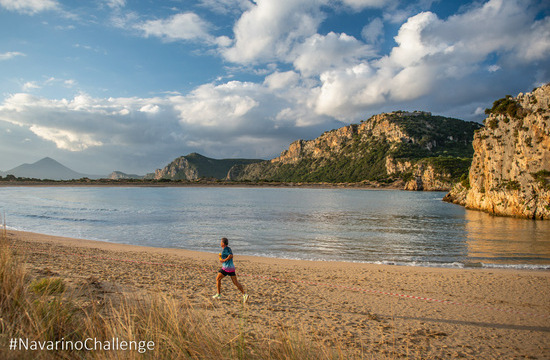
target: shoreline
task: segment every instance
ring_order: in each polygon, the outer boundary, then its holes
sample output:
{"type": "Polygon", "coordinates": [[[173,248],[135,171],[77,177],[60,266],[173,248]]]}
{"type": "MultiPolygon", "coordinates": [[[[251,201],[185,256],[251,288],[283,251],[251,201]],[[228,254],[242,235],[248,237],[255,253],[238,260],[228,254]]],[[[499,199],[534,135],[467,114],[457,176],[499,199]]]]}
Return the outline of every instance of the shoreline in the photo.
{"type": "MultiPolygon", "coordinates": [[[[314,259],[290,258],[272,256],[250,255],[239,255],[239,257],[250,260],[269,259],[273,261],[283,261],[326,264],[326,263],[337,264],[344,266],[348,264],[368,265],[387,267],[419,268],[438,269],[461,270],[469,270],[476,271],[480,270],[495,271],[521,271],[550,272],[550,264],[502,264],[480,263],[412,263],[410,264],[390,261],[382,262],[354,261],[314,259]]],[[[66,242],[72,244],[76,242],[83,244],[89,244],[90,248],[95,245],[100,244],[112,250],[128,250],[132,247],[137,247],[136,250],[140,249],[154,252],[158,250],[170,253],[181,252],[185,255],[214,254],[218,254],[215,252],[210,252],[203,250],[193,250],[181,248],[162,247],[158,247],[147,245],[141,245],[118,243],[105,240],[77,238],[59,235],[54,235],[23,230],[13,229],[8,226],[6,230],[14,233],[27,234],[33,237],[50,238],[66,242]]]]}
{"type": "MultiPolygon", "coordinates": [[[[261,328],[260,333],[275,334],[282,329],[298,331],[314,341],[339,349],[352,358],[367,354],[388,354],[392,357],[450,358],[457,357],[482,359],[531,357],[543,359],[550,357],[550,272],[512,269],[455,269],[357,263],[293,260],[236,255],[235,262],[239,279],[250,295],[247,311],[248,320],[261,328]]],[[[223,283],[223,301],[217,302],[210,299],[215,290],[215,275],[219,265],[216,254],[179,249],[159,248],[76,239],[7,230],[9,243],[34,277],[54,276],[63,278],[74,286],[84,286],[93,282],[106,294],[127,293],[162,293],[178,299],[186,299],[214,322],[226,316],[239,323],[239,293],[227,278],[223,283]]]]}
{"type": "MultiPolygon", "coordinates": [[[[256,188],[298,188],[331,189],[347,188],[352,189],[387,190],[397,190],[410,191],[404,189],[404,184],[398,182],[387,184],[372,182],[348,183],[302,183],[280,182],[245,182],[223,181],[210,181],[206,180],[192,181],[130,181],[120,180],[98,179],[100,180],[80,181],[63,180],[55,181],[43,180],[0,181],[0,187],[23,187],[27,186],[32,187],[97,187],[233,187],[256,188]]],[[[441,190],[428,190],[431,192],[449,192],[448,188],[441,190]]]]}

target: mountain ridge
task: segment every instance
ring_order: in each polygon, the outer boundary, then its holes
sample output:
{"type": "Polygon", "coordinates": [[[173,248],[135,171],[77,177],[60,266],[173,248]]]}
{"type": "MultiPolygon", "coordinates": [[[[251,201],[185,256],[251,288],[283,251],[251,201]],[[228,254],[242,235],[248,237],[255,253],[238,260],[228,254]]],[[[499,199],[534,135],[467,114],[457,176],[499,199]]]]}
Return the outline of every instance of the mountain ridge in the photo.
{"type": "Polygon", "coordinates": [[[375,115],[359,124],[353,124],[329,131],[312,140],[298,140],[294,142],[276,158],[258,163],[237,166],[231,169],[227,179],[242,181],[330,182],[335,183],[375,181],[381,183],[402,182],[404,188],[411,190],[449,190],[467,171],[473,154],[472,141],[474,132],[483,126],[478,123],[433,115],[429,112],[419,111],[412,112],[394,111],[395,112],[375,115]]]}

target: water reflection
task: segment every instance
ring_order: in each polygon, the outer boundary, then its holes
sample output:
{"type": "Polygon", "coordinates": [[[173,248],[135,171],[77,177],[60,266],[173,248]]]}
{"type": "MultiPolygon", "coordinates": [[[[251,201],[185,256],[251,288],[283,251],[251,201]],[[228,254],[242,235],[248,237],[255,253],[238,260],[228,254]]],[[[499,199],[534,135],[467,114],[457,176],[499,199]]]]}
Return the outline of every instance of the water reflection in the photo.
{"type": "Polygon", "coordinates": [[[483,212],[467,210],[465,214],[465,225],[467,233],[468,260],[473,263],[480,262],[494,264],[550,264],[550,221],[535,221],[527,219],[520,219],[492,216],[483,212]]]}

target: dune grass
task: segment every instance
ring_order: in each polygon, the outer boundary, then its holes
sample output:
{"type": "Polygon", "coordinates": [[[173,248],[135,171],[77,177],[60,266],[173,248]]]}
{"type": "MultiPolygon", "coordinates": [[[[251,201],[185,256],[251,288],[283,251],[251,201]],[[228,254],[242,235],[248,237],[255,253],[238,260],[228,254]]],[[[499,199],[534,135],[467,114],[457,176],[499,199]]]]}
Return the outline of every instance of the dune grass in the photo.
{"type": "Polygon", "coordinates": [[[91,284],[77,288],[70,286],[61,278],[32,278],[22,265],[22,259],[10,249],[4,227],[0,237],[0,358],[5,359],[335,359],[345,357],[334,349],[306,340],[305,334],[283,331],[275,338],[265,338],[250,334],[262,334],[261,325],[248,322],[247,309],[243,304],[240,317],[219,323],[208,322],[201,309],[194,309],[188,301],[172,298],[164,294],[142,293],[138,295],[116,294],[106,297],[99,297],[91,284]],[[9,350],[9,343],[12,338],[28,339],[29,343],[57,346],[57,350],[9,350]],[[119,341],[134,341],[132,350],[112,350],[115,339],[119,341]],[[85,345],[96,347],[94,351],[76,350],[78,343],[90,339],[85,345]]]}

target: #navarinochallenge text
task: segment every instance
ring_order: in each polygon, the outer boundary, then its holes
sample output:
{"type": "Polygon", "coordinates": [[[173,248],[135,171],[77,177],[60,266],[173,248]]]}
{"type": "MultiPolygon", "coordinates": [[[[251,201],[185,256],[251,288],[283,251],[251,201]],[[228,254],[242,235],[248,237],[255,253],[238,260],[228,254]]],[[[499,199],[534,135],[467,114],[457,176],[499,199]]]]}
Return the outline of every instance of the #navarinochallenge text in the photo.
{"type": "Polygon", "coordinates": [[[57,351],[136,351],[141,354],[147,351],[153,351],[155,347],[154,341],[137,341],[133,340],[129,341],[123,340],[119,340],[119,338],[113,338],[109,340],[99,340],[95,338],[88,338],[76,341],[62,339],[57,341],[39,341],[20,338],[10,338],[9,350],[27,350],[36,351],[40,350],[57,351]]]}

